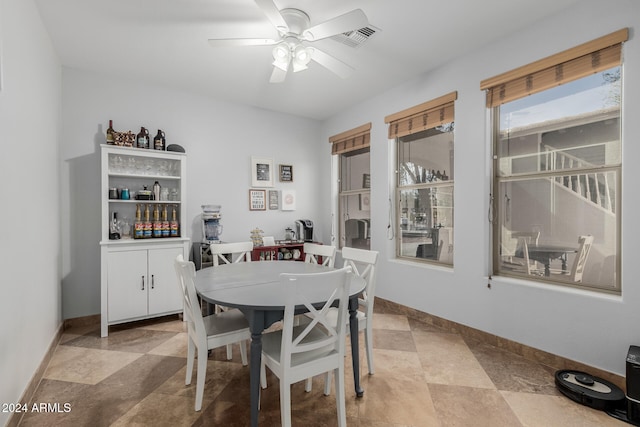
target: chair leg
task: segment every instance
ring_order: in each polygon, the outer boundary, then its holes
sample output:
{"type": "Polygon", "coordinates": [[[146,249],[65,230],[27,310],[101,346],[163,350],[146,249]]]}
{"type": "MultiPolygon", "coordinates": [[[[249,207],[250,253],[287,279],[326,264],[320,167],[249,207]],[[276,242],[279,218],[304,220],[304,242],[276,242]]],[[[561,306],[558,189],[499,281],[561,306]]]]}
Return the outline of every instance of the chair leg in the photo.
{"type": "Polygon", "coordinates": [[[229,343],[226,347],[227,356],[227,360],[232,360],[232,345],[230,344],[229,343]]]}
{"type": "Polygon", "coordinates": [[[372,344],[373,346],[373,335],[371,322],[367,318],[367,324],[365,330],[365,340],[367,360],[368,367],[370,376],[374,374],[373,353],[372,344]]]}
{"type": "Polygon", "coordinates": [[[339,427],[347,427],[346,418],[345,389],[344,370],[343,364],[340,367],[334,370],[335,382],[335,388],[338,424],[339,427]]]}
{"type": "Polygon", "coordinates": [[[207,354],[208,352],[205,346],[198,346],[198,360],[197,373],[195,407],[195,411],[200,411],[202,407],[205,380],[206,376],[207,360],[207,354]]]}
{"type": "Polygon", "coordinates": [[[286,382],[281,378],[280,381],[280,391],[281,421],[282,427],[291,427],[291,385],[286,382]]]}
{"type": "Polygon", "coordinates": [[[189,335],[188,340],[187,361],[185,385],[190,385],[191,383],[192,377],[195,358],[195,345],[191,337],[189,335]]]}
{"type": "Polygon", "coordinates": [[[331,386],[331,372],[329,371],[324,374],[325,376],[325,382],[324,395],[328,396],[329,394],[330,396],[331,386]]]}
{"type": "Polygon", "coordinates": [[[264,358],[261,363],[260,380],[261,388],[263,389],[267,389],[266,368],[264,360],[264,358]]]}
{"type": "Polygon", "coordinates": [[[242,341],[238,343],[240,347],[241,359],[243,367],[248,365],[247,356],[246,345],[246,341],[242,341]]]}

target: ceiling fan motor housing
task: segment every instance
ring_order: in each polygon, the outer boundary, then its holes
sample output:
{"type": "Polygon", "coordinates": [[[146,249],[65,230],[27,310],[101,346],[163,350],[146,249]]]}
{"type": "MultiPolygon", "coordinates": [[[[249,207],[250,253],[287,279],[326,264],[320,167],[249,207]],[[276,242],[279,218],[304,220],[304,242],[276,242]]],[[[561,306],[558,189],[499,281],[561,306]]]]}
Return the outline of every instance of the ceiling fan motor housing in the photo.
{"type": "Polygon", "coordinates": [[[304,12],[297,9],[284,9],[280,11],[281,14],[288,26],[288,31],[283,31],[279,29],[284,36],[289,36],[294,37],[300,40],[305,30],[309,28],[310,23],[310,19],[308,15],[304,12]]]}

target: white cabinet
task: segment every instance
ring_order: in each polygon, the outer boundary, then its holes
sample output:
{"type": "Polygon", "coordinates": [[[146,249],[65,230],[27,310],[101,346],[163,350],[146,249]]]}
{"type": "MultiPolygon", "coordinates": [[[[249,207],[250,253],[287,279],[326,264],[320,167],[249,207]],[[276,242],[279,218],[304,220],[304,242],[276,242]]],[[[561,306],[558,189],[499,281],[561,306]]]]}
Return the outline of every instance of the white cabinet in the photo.
{"type": "Polygon", "coordinates": [[[179,254],[188,259],[189,239],[184,235],[186,228],[186,154],[106,145],[102,149],[101,186],[102,195],[101,284],[101,336],[107,336],[109,325],[181,312],[183,308],[182,298],[173,265],[175,258],[179,254]],[[147,206],[152,213],[156,206],[161,213],[165,206],[170,213],[175,210],[178,223],[178,236],[137,239],[133,238],[136,207],[143,212],[147,206]],[[160,200],[138,200],[135,195],[146,187],[151,190],[156,180],[165,190],[160,200]],[[128,227],[123,225],[120,239],[110,239],[109,226],[113,213],[117,211],[119,220],[128,222],[128,227]],[[129,199],[116,198],[110,189],[129,190],[129,199]],[[129,234],[123,232],[128,228],[129,234]]]}

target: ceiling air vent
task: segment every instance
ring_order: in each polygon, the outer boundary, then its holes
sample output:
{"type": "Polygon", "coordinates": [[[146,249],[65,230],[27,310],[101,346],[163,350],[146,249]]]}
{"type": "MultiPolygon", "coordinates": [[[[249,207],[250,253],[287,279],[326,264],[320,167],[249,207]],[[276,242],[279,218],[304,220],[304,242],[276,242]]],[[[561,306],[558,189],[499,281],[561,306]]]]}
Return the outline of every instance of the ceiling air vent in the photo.
{"type": "Polygon", "coordinates": [[[361,46],[377,33],[381,30],[372,26],[368,26],[359,29],[332,36],[331,39],[339,42],[353,48],[358,48],[361,46]]]}

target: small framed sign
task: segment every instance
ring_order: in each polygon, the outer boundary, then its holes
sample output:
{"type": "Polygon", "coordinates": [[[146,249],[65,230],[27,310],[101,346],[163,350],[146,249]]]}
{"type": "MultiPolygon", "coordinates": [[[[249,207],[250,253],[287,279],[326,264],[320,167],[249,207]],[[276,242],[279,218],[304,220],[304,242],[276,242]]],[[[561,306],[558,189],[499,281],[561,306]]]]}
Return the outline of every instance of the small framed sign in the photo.
{"type": "Polygon", "coordinates": [[[251,156],[252,180],[252,187],[273,187],[274,178],[273,177],[273,160],[269,158],[262,158],[251,156]]]}
{"type": "Polygon", "coordinates": [[[249,189],[249,207],[251,211],[262,210],[266,210],[266,190],[259,190],[249,189]]]}
{"type": "Polygon", "coordinates": [[[281,164],[279,167],[280,176],[279,177],[280,182],[293,182],[293,166],[291,165],[286,165],[281,164]]]}
{"type": "Polygon", "coordinates": [[[279,191],[277,190],[269,190],[268,195],[269,193],[269,209],[272,210],[277,210],[279,207],[279,191]]]}

